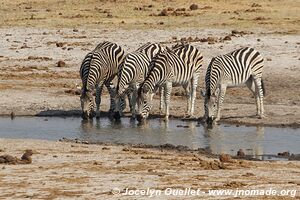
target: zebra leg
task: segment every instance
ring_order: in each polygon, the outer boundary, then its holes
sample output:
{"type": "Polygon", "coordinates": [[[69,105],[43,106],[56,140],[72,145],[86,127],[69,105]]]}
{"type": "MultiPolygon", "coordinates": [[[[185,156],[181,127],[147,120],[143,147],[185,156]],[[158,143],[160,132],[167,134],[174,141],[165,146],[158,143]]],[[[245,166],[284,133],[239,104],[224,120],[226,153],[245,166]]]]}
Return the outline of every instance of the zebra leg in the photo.
{"type": "Polygon", "coordinates": [[[133,99],[132,95],[132,91],[128,91],[127,94],[126,93],[128,99],[130,111],[132,111],[133,108],[132,97],[133,99]]]}
{"type": "Polygon", "coordinates": [[[103,86],[103,84],[100,84],[102,85],[96,87],[96,101],[95,99],[96,103],[96,118],[100,118],[100,111],[101,97],[103,86]]]}
{"type": "Polygon", "coordinates": [[[110,106],[109,113],[113,113],[114,109],[115,111],[116,106],[115,101],[116,91],[114,86],[112,82],[109,82],[105,84],[108,90],[110,97],[110,106]]]}
{"type": "Polygon", "coordinates": [[[137,89],[138,88],[134,87],[132,92],[131,93],[131,98],[130,102],[131,102],[130,108],[132,116],[131,118],[134,119],[136,118],[136,108],[135,110],[137,99],[137,89]]]}
{"type": "MultiPolygon", "coordinates": [[[[124,116],[123,112],[126,108],[127,104],[126,106],[126,97],[125,99],[126,95],[122,96],[119,98],[119,100],[118,105],[116,101],[116,106],[119,106],[119,112],[121,116],[124,116]]],[[[130,97],[131,96],[127,97],[130,98],[130,97]]]]}
{"type": "Polygon", "coordinates": [[[191,105],[190,116],[193,117],[194,117],[194,111],[196,96],[196,89],[197,89],[199,74],[198,76],[197,74],[193,76],[191,84],[191,105]]]}
{"type": "Polygon", "coordinates": [[[257,92],[255,82],[252,76],[246,81],[246,83],[247,87],[251,90],[256,100],[256,109],[257,107],[256,112],[259,117],[260,109],[260,102],[258,92],[257,94],[256,90],[257,92]]]}
{"type": "Polygon", "coordinates": [[[259,109],[258,115],[260,119],[265,117],[264,113],[263,102],[263,94],[262,83],[261,78],[254,78],[255,83],[256,87],[256,95],[258,96],[257,101],[257,105],[259,105],[258,109],[259,109]]]}
{"type": "Polygon", "coordinates": [[[164,89],[165,105],[165,121],[168,121],[169,115],[169,111],[170,99],[172,88],[172,84],[171,82],[167,82],[164,89]]]}
{"type": "Polygon", "coordinates": [[[183,87],[185,91],[187,100],[187,108],[186,117],[189,117],[191,113],[190,114],[191,109],[190,111],[191,107],[191,100],[190,87],[190,83],[186,83],[188,84],[184,84],[183,87]]]}
{"type": "Polygon", "coordinates": [[[162,114],[164,107],[164,88],[162,87],[159,88],[160,100],[160,105],[159,110],[160,108],[160,113],[162,114]]]}
{"type": "Polygon", "coordinates": [[[219,94],[217,108],[217,116],[215,120],[216,122],[220,120],[220,115],[221,117],[220,113],[221,109],[222,109],[222,105],[226,91],[227,87],[227,85],[220,85],[220,89],[219,94]]]}

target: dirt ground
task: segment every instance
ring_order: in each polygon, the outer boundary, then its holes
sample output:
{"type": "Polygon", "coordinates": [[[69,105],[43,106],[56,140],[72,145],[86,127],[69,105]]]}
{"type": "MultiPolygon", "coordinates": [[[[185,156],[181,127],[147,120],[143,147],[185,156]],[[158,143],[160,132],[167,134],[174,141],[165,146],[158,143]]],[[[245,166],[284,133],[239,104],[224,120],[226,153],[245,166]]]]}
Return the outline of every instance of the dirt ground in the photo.
{"type": "Polygon", "coordinates": [[[130,190],[146,190],[147,188],[164,191],[168,188],[177,189],[191,188],[195,190],[199,189],[206,193],[199,196],[168,196],[161,194],[150,198],[153,199],[234,199],[234,195],[213,196],[208,194],[209,190],[244,190],[267,190],[271,188],[275,190],[297,190],[296,195],[278,196],[239,196],[238,199],[300,199],[299,193],[300,185],[300,163],[293,161],[264,161],[258,162],[232,159],[228,162],[221,163],[218,158],[210,158],[199,152],[180,151],[161,148],[138,148],[129,146],[95,145],[61,142],[57,142],[34,140],[24,140],[0,139],[1,154],[8,154],[20,157],[26,149],[31,149],[33,153],[31,164],[15,165],[0,164],[0,199],[7,199],[133,199],[149,199],[149,196],[132,196],[124,195],[126,188],[130,190]],[[120,190],[122,194],[113,194],[120,190]]]}
{"type": "MultiPolygon", "coordinates": [[[[86,53],[94,48],[96,44],[104,40],[114,41],[123,46],[128,53],[143,43],[144,38],[148,38],[147,41],[158,42],[170,46],[182,38],[188,40],[202,51],[204,56],[204,65],[200,79],[196,103],[196,116],[200,118],[203,114],[203,99],[200,95],[200,90],[204,88],[204,78],[207,65],[212,57],[221,54],[226,53],[243,46],[252,46],[262,53],[265,58],[264,79],[267,94],[264,102],[267,118],[260,120],[255,117],[255,101],[250,91],[246,88],[237,88],[227,89],[222,116],[222,122],[274,125],[287,125],[299,127],[300,121],[300,98],[298,89],[300,85],[299,76],[299,69],[300,35],[271,34],[262,32],[250,34],[232,34],[232,30],[206,29],[148,30],[79,29],[75,32],[71,29],[17,28],[2,28],[0,32],[0,36],[4,39],[0,48],[0,89],[1,93],[0,104],[0,114],[9,115],[12,111],[17,115],[68,115],[80,113],[79,95],[74,94],[80,90],[81,82],[78,71],[81,62],[86,53]],[[194,42],[195,38],[207,38],[214,37],[216,41],[212,44],[198,41],[194,42]],[[61,60],[67,64],[63,67],[57,67],[57,62],[61,60]],[[219,39],[229,35],[232,37],[230,41],[219,39]]],[[[185,112],[185,98],[181,89],[174,88],[171,107],[170,114],[181,118],[185,112]]],[[[104,95],[101,110],[108,111],[108,96],[104,95]]],[[[153,109],[152,114],[159,114],[159,110],[153,109]]],[[[155,100],[155,106],[159,102],[155,100]]]]}
{"type": "MultiPolygon", "coordinates": [[[[282,2],[276,1],[250,1],[244,2],[232,0],[228,1],[174,1],[170,2],[146,0],[140,1],[110,1],[102,0],[98,2],[88,0],[84,2],[50,0],[52,1],[3,1],[1,6],[0,35],[2,39],[0,47],[0,115],[8,115],[12,112],[16,115],[80,115],[79,91],[81,84],[78,71],[82,60],[87,53],[103,40],[113,41],[121,45],[127,52],[131,52],[146,42],[158,42],[165,46],[170,46],[180,41],[186,41],[197,47],[203,52],[204,58],[203,74],[200,78],[196,104],[196,118],[203,116],[203,99],[200,95],[200,90],[204,88],[204,78],[206,68],[212,57],[229,52],[240,47],[250,46],[258,50],[265,57],[264,77],[266,88],[265,107],[267,118],[260,120],[255,117],[255,101],[248,89],[244,88],[228,89],[225,99],[221,122],[231,123],[260,124],[276,126],[288,126],[299,127],[300,123],[299,68],[300,50],[299,21],[298,12],[299,2],[295,1],[282,2]],[[64,61],[66,65],[58,68],[58,61],[64,61]]],[[[170,114],[181,119],[185,112],[185,98],[181,89],[174,88],[170,114]]],[[[108,96],[104,94],[101,110],[108,111],[108,96]]],[[[153,109],[152,114],[159,114],[158,109],[153,109]]],[[[158,105],[156,99],[154,105],[158,105]]]]}

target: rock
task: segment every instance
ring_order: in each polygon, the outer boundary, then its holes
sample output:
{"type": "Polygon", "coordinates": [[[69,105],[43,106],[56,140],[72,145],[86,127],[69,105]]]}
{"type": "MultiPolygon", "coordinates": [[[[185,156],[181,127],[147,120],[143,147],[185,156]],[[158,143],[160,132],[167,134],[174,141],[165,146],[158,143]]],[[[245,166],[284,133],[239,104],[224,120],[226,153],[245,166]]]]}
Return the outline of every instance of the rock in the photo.
{"type": "Polygon", "coordinates": [[[190,10],[197,10],[199,8],[197,4],[194,4],[190,5],[190,10]]]}
{"type": "Polygon", "coordinates": [[[27,149],[29,150],[26,150],[24,154],[22,155],[21,160],[23,164],[28,164],[32,163],[32,159],[31,156],[33,155],[33,151],[31,149],[27,149]]]}
{"type": "Polygon", "coordinates": [[[184,8],[178,8],[174,11],[186,11],[186,9],[184,8]]]}
{"type": "Polygon", "coordinates": [[[59,47],[63,47],[64,45],[64,43],[60,42],[56,42],[56,46],[59,47]]]}
{"type": "Polygon", "coordinates": [[[201,9],[212,9],[212,6],[205,6],[201,9]]]}
{"type": "Polygon", "coordinates": [[[242,157],[246,156],[245,155],[245,154],[243,150],[244,149],[239,149],[237,153],[237,156],[242,157]]]}
{"type": "Polygon", "coordinates": [[[290,155],[291,154],[287,151],[285,152],[278,153],[278,156],[289,157],[290,155]]]}
{"type": "Polygon", "coordinates": [[[231,156],[228,154],[221,154],[219,157],[220,161],[223,162],[229,162],[231,160],[231,156]]]}
{"type": "Polygon", "coordinates": [[[260,4],[254,3],[250,6],[253,7],[262,7],[260,4]]]}
{"type": "Polygon", "coordinates": [[[258,21],[262,20],[266,20],[266,18],[264,17],[257,17],[253,19],[258,21]]]}
{"type": "Polygon", "coordinates": [[[163,9],[158,15],[159,16],[168,16],[169,15],[167,9],[163,9]]]}
{"type": "Polygon", "coordinates": [[[65,67],[66,65],[67,64],[63,61],[58,61],[57,66],[58,67],[65,67]]]}
{"type": "Polygon", "coordinates": [[[222,39],[225,40],[230,41],[231,39],[231,37],[230,36],[226,36],[222,39]]]}

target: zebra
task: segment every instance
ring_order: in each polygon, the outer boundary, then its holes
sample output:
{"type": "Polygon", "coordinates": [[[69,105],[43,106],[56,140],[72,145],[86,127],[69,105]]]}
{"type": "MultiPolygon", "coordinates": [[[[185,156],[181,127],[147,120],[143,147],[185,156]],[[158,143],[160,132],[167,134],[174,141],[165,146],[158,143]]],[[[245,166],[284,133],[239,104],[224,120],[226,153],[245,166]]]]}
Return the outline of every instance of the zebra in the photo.
{"type": "Polygon", "coordinates": [[[158,44],[150,43],[148,42],[140,47],[135,51],[129,54],[127,54],[122,64],[118,73],[118,82],[116,92],[116,108],[114,117],[118,120],[121,116],[120,109],[121,104],[119,102],[120,98],[126,94],[129,95],[130,93],[130,108],[133,120],[135,117],[135,109],[137,94],[137,90],[142,82],[143,82],[149,70],[149,66],[150,62],[154,56],[159,53],[164,49],[158,44]]]}
{"type": "Polygon", "coordinates": [[[118,45],[112,42],[104,41],[98,45],[93,51],[88,53],[85,57],[82,63],[79,71],[82,82],[82,93],[80,98],[82,111],[83,112],[82,116],[85,120],[87,117],[92,118],[94,115],[94,103],[96,100],[96,118],[100,117],[100,111],[101,95],[104,84],[106,86],[110,95],[110,113],[115,109],[115,99],[114,101],[115,93],[115,88],[112,81],[117,73],[119,65],[123,61],[124,57],[124,50],[118,45]],[[93,92],[96,87],[96,99],[94,101],[93,92]]]}
{"type": "Polygon", "coordinates": [[[153,65],[152,66],[145,80],[140,88],[138,92],[138,114],[137,118],[139,122],[142,122],[148,117],[151,106],[153,95],[159,86],[163,88],[163,92],[165,115],[165,119],[167,122],[169,115],[169,106],[170,98],[172,87],[183,86],[186,92],[187,98],[187,111],[188,117],[193,117],[194,113],[194,104],[196,96],[196,90],[200,73],[200,69],[202,65],[203,61],[203,57],[201,52],[196,48],[188,44],[179,44],[172,48],[173,49],[166,48],[166,50],[156,55],[149,65],[153,65]]]}
{"type": "Polygon", "coordinates": [[[252,48],[246,47],[234,51],[230,53],[223,55],[218,56],[212,59],[207,69],[205,80],[206,91],[202,95],[205,97],[204,106],[205,113],[203,119],[210,125],[214,122],[220,121],[220,112],[226,91],[227,86],[235,86],[240,85],[245,83],[250,90],[252,91],[256,98],[257,110],[257,114],[260,118],[264,118],[263,98],[265,90],[262,78],[263,62],[263,58],[260,53],[252,48]]]}

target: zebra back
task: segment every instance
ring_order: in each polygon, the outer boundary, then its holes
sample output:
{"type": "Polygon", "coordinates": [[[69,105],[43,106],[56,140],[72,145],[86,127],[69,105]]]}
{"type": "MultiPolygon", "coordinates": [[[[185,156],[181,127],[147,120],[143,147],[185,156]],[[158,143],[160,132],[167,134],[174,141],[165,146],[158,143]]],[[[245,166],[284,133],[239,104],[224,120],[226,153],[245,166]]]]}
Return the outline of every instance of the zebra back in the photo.
{"type": "Polygon", "coordinates": [[[127,54],[120,67],[118,73],[118,77],[117,94],[121,96],[124,91],[126,86],[133,82],[139,84],[143,82],[148,72],[149,68],[149,64],[152,58],[158,53],[162,51],[162,47],[158,44],[146,43],[140,47],[135,51],[131,53],[127,54]]]}
{"type": "Polygon", "coordinates": [[[181,85],[187,82],[191,79],[194,74],[200,74],[200,68],[202,65],[203,57],[200,51],[196,48],[188,44],[184,44],[172,49],[167,48],[167,50],[156,55],[156,56],[151,62],[152,69],[149,72],[147,76],[143,85],[144,89],[149,90],[153,90],[160,86],[168,80],[171,80],[174,86],[181,85]]]}
{"type": "Polygon", "coordinates": [[[147,55],[148,58],[151,59],[157,54],[161,52],[163,49],[159,44],[151,43],[149,42],[145,44],[138,48],[135,52],[139,52],[144,54],[147,55]]]}

